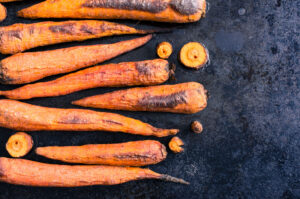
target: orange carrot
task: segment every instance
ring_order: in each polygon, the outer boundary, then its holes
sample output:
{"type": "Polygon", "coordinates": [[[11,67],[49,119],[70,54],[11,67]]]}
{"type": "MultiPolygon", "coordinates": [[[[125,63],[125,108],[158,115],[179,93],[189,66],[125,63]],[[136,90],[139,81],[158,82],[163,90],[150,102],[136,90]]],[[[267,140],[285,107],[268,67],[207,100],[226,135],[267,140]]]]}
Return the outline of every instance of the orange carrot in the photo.
{"type": "Polygon", "coordinates": [[[19,132],[17,133],[16,133],[10,137],[6,144],[6,149],[9,154],[13,157],[22,157],[29,153],[33,146],[33,141],[31,136],[23,132],[19,132]]]}
{"type": "Polygon", "coordinates": [[[185,83],[173,85],[165,85],[148,87],[140,88],[134,88],[123,90],[113,92],[95,96],[89,97],[79,100],[72,102],[72,104],[88,107],[107,109],[125,110],[134,111],[152,111],[180,113],[192,114],[202,110],[206,107],[207,103],[207,97],[206,92],[207,92],[201,84],[194,82],[185,83]]]}
{"type": "Polygon", "coordinates": [[[163,42],[159,44],[157,48],[157,54],[160,58],[164,59],[168,59],[172,53],[173,51],[172,45],[168,42],[163,42]]]}
{"type": "Polygon", "coordinates": [[[131,1],[109,0],[78,0],[74,1],[70,0],[48,0],[17,12],[19,16],[29,18],[78,18],[101,19],[126,19],[143,20],[163,22],[184,23],[197,21],[206,14],[206,0],[139,0],[131,1]]]}
{"type": "Polygon", "coordinates": [[[138,30],[134,28],[127,26],[115,23],[103,21],[89,20],[83,20],[81,21],[75,21],[53,22],[50,21],[46,22],[42,22],[31,24],[16,24],[9,26],[4,27],[0,27],[0,52],[3,54],[13,54],[37,47],[66,42],[87,40],[88,39],[99,38],[107,36],[129,34],[145,34],[155,31],[138,30]]]}
{"type": "Polygon", "coordinates": [[[74,166],[62,165],[48,164],[37,162],[21,159],[12,159],[1,157],[0,160],[0,181],[12,184],[29,186],[50,187],[73,187],[97,185],[114,185],[136,180],[147,179],[156,179],[178,183],[190,184],[182,179],[181,179],[166,175],[157,173],[149,169],[111,166],[74,166]]]}
{"type": "Polygon", "coordinates": [[[119,42],[112,44],[103,44],[87,46],[80,46],[48,51],[20,53],[9,57],[0,61],[0,82],[4,84],[22,84],[32,82],[48,76],[69,72],[100,63],[144,45],[146,43],[153,37],[149,35],[146,36],[130,40],[119,42]]]}
{"type": "Polygon", "coordinates": [[[198,121],[193,121],[191,124],[191,130],[195,133],[202,133],[203,129],[203,128],[202,124],[198,121]]]}
{"type": "Polygon", "coordinates": [[[159,59],[152,60],[137,62],[127,62],[116,64],[109,64],[101,66],[97,66],[79,71],[71,74],[69,74],[52,81],[29,84],[13,90],[7,91],[0,91],[0,95],[3,95],[11,99],[29,99],[39,97],[45,97],[65,95],[78,91],[98,87],[118,87],[123,86],[146,85],[153,85],[162,83],[168,80],[170,73],[169,65],[167,61],[159,59]]]}
{"type": "Polygon", "coordinates": [[[0,22],[4,21],[6,19],[7,15],[7,11],[5,7],[0,3],[0,22]]]}
{"type": "Polygon", "coordinates": [[[167,154],[166,149],[164,145],[157,141],[151,140],[146,140],[140,141],[115,144],[94,144],[79,146],[66,146],[62,147],[56,146],[42,147],[38,147],[35,152],[39,155],[52,159],[70,163],[93,164],[109,165],[120,166],[143,166],[152,164],[156,164],[162,161],[166,158],[167,154]]]}
{"type": "Polygon", "coordinates": [[[184,151],[185,150],[181,147],[185,144],[184,143],[180,138],[175,136],[176,137],[173,137],[169,143],[169,146],[170,150],[174,152],[175,153],[180,153],[184,151]]]}
{"type": "Polygon", "coordinates": [[[117,114],[80,109],[68,109],[50,108],[32,105],[25,103],[12,100],[0,100],[0,126],[3,127],[21,131],[43,131],[47,130],[52,131],[56,130],[69,131],[102,131],[121,132],[141,135],[162,137],[177,134],[179,130],[177,129],[164,129],[156,128],[148,124],[135,119],[130,118],[117,114]]]}
{"type": "Polygon", "coordinates": [[[195,69],[199,69],[206,65],[209,60],[209,54],[207,49],[201,44],[197,42],[189,42],[183,46],[180,52],[179,58],[180,58],[181,63],[187,67],[195,69]]]}
{"type": "Polygon", "coordinates": [[[17,1],[22,1],[20,0],[0,0],[0,3],[12,2],[17,1]]]}

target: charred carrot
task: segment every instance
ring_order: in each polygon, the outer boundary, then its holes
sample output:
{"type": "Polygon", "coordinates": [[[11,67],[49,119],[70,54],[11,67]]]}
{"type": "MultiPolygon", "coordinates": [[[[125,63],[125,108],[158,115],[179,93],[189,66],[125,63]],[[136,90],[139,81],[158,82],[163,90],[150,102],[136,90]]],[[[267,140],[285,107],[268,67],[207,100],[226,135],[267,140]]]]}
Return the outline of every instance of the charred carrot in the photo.
{"type": "Polygon", "coordinates": [[[169,146],[170,150],[174,152],[175,153],[180,153],[184,151],[184,148],[181,147],[185,144],[184,143],[180,138],[175,136],[176,137],[173,137],[169,143],[169,146]]]}
{"type": "Polygon", "coordinates": [[[140,88],[135,88],[117,91],[100,95],[89,97],[79,100],[72,102],[72,104],[87,107],[99,108],[106,109],[127,110],[132,111],[151,111],[181,113],[191,114],[202,110],[206,107],[207,103],[207,97],[206,92],[207,92],[201,84],[194,82],[185,83],[173,85],[165,85],[148,87],[140,88]]]}
{"type": "Polygon", "coordinates": [[[0,61],[0,82],[4,84],[22,84],[32,82],[48,76],[69,72],[100,63],[144,45],[146,43],[153,37],[149,35],[143,37],[111,44],[103,44],[87,46],[81,46],[48,51],[20,53],[9,57],[0,61]]]}
{"type": "Polygon", "coordinates": [[[78,91],[98,87],[119,87],[123,86],[146,85],[153,85],[162,83],[168,80],[169,76],[171,73],[168,62],[160,59],[152,60],[137,62],[127,62],[116,64],[109,64],[101,66],[97,66],[79,71],[71,74],[69,74],[52,81],[29,84],[13,90],[7,91],[0,91],[0,95],[3,95],[11,99],[29,99],[39,97],[45,97],[65,95],[78,91]]]}
{"type": "Polygon", "coordinates": [[[164,59],[168,59],[172,53],[173,51],[172,45],[168,42],[163,42],[159,44],[157,48],[157,54],[160,58],[164,59]]]}
{"type": "Polygon", "coordinates": [[[70,0],[48,0],[17,12],[19,16],[27,18],[78,18],[101,19],[125,19],[142,20],[163,22],[184,23],[197,21],[206,14],[206,0],[139,0],[131,1],[109,0],[78,0],[74,1],[70,0]]]}
{"type": "Polygon", "coordinates": [[[32,149],[33,145],[33,141],[31,136],[23,132],[18,132],[10,137],[6,144],[6,149],[9,154],[13,157],[22,157],[26,155],[32,149]]]}
{"type": "Polygon", "coordinates": [[[64,165],[48,164],[22,159],[12,159],[1,157],[0,160],[0,181],[12,184],[29,186],[50,187],[74,187],[98,185],[114,185],[136,180],[147,179],[155,179],[185,184],[190,184],[182,179],[180,179],[164,174],[160,174],[148,169],[132,167],[104,166],[91,166],[93,165],[85,166],[80,166],[76,165],[74,166],[64,165]]]}
{"type": "Polygon", "coordinates": [[[6,19],[7,15],[7,11],[5,7],[0,3],[0,22],[1,22],[6,19]]]}
{"type": "Polygon", "coordinates": [[[167,154],[166,149],[164,145],[157,141],[151,140],[146,140],[140,141],[115,144],[94,144],[79,146],[67,146],[61,147],[57,146],[43,147],[38,147],[35,152],[39,155],[52,159],[70,163],[93,164],[107,165],[122,166],[143,166],[152,164],[156,164],[162,161],[166,158],[167,154]]]}
{"type": "Polygon", "coordinates": [[[4,27],[0,27],[0,52],[3,54],[13,54],[37,47],[66,42],[77,41],[81,41],[89,39],[98,38],[107,36],[129,34],[145,34],[155,31],[138,30],[134,28],[127,26],[115,23],[103,21],[89,20],[84,20],[80,21],[75,21],[53,22],[50,21],[46,22],[42,22],[31,24],[16,24],[9,26],[4,27]]]}
{"type": "Polygon", "coordinates": [[[68,109],[50,108],[32,105],[25,103],[12,100],[0,100],[0,126],[20,131],[43,131],[47,130],[78,131],[102,131],[121,132],[141,135],[162,137],[177,134],[179,130],[177,129],[164,129],[156,128],[148,124],[132,118],[130,118],[117,114],[80,109],[68,109]]]}

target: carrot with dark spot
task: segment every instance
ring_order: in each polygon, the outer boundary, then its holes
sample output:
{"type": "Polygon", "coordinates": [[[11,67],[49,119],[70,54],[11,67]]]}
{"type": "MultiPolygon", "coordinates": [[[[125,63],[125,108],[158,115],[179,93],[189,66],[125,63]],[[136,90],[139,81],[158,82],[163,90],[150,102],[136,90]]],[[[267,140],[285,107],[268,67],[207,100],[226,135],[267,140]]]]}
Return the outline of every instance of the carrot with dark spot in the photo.
{"type": "Polygon", "coordinates": [[[35,152],[39,155],[52,159],[70,163],[91,164],[109,165],[120,166],[144,166],[158,163],[162,161],[166,158],[167,154],[166,149],[164,145],[157,141],[151,140],[146,140],[142,141],[137,141],[124,143],[112,144],[94,144],[79,146],[64,146],[62,147],[58,146],[38,147],[35,152]]]}
{"type": "Polygon", "coordinates": [[[47,22],[42,22],[31,24],[16,24],[9,26],[4,27],[0,27],[0,52],[3,54],[13,54],[21,52],[35,47],[61,43],[65,42],[80,41],[89,39],[98,38],[115,35],[134,34],[144,34],[156,32],[152,30],[138,30],[134,28],[127,26],[115,23],[103,21],[89,20],[83,20],[81,21],[75,21],[53,22],[49,21],[47,22]],[[85,31],[88,29],[90,31],[85,31]]]}
{"type": "Polygon", "coordinates": [[[185,83],[173,85],[165,85],[148,87],[138,88],[134,88],[123,90],[116,91],[109,93],[89,97],[79,100],[72,102],[72,104],[87,107],[107,109],[125,110],[132,111],[143,111],[183,113],[190,114],[198,112],[204,109],[207,105],[207,92],[201,84],[194,82],[185,83]]]}
{"type": "Polygon", "coordinates": [[[12,100],[0,100],[0,126],[3,127],[21,131],[54,131],[58,130],[65,131],[102,131],[121,132],[141,135],[162,137],[177,134],[179,130],[177,129],[164,129],[156,128],[146,123],[141,122],[141,121],[117,114],[80,109],[68,109],[50,108],[32,105],[25,103],[12,100]]]}
{"type": "MultiPolygon", "coordinates": [[[[3,84],[22,84],[32,82],[48,76],[74,71],[82,68],[100,63],[144,45],[146,43],[153,37],[149,35],[143,37],[111,44],[102,44],[86,46],[79,46],[54,50],[39,52],[34,52],[20,53],[9,57],[0,61],[0,82],[3,84]]],[[[35,31],[33,29],[29,31],[35,31]]]]}

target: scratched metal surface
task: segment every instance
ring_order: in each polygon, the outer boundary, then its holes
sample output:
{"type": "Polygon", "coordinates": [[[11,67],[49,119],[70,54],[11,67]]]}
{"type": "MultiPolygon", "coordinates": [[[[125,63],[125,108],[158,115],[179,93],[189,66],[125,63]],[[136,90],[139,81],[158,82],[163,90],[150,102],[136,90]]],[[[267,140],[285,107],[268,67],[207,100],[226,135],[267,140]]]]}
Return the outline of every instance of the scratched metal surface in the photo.
{"type": "MultiPolygon", "coordinates": [[[[143,47],[114,59],[108,62],[132,61],[156,58],[155,47],[158,43],[165,40],[172,43],[175,50],[169,61],[177,65],[176,82],[197,81],[203,83],[210,94],[208,106],[204,111],[193,115],[115,111],[144,121],[163,128],[180,128],[180,136],[186,143],[184,153],[176,155],[169,153],[167,160],[150,168],[158,172],[169,174],[186,179],[192,183],[188,186],[151,180],[128,183],[116,186],[100,186],[76,188],[40,188],[17,186],[0,183],[0,199],[15,198],[29,199],[40,198],[196,198],[300,198],[300,121],[300,109],[299,32],[300,3],[296,0],[243,1],[235,0],[210,0],[210,10],[206,18],[197,23],[184,25],[170,33],[157,35],[150,43],[143,47]],[[199,41],[204,43],[210,52],[211,64],[203,70],[195,71],[184,68],[177,60],[179,49],[188,41],[199,41]],[[189,131],[189,123],[197,118],[204,124],[204,134],[196,135],[189,131]]],[[[91,143],[115,143],[123,141],[140,140],[145,137],[118,133],[96,132],[32,132],[36,146],[59,145],[79,145],[91,143]]],[[[59,97],[29,100],[29,103],[46,106],[71,108],[70,101],[84,97],[106,92],[114,89],[98,88],[59,97]]],[[[8,25],[19,22],[30,23],[39,20],[28,20],[17,18],[15,12],[34,3],[34,0],[7,4],[9,17],[1,25],[8,25]]],[[[54,49],[83,44],[110,43],[136,37],[134,36],[118,36],[77,43],[77,42],[38,48],[34,50],[54,49]]],[[[9,157],[5,149],[5,142],[14,131],[1,128],[0,155],[9,157]]],[[[166,24],[123,21],[123,23],[142,28],[161,27],[172,26],[166,24]]],[[[54,162],[37,156],[32,152],[25,158],[50,163],[54,162]]],[[[16,88],[13,86],[1,86],[0,90],[16,88]]],[[[159,141],[167,144],[170,138],[163,138],[159,141]]],[[[56,78],[52,77],[45,80],[56,78]]]]}

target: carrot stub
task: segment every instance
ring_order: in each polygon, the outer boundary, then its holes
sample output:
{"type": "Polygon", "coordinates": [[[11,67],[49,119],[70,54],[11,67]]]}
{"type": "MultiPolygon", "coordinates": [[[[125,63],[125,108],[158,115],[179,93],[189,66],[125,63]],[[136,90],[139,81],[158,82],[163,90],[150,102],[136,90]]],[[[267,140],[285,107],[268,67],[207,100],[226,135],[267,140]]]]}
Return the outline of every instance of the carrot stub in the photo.
{"type": "Polygon", "coordinates": [[[169,147],[171,151],[172,150],[175,153],[180,153],[184,151],[185,150],[181,147],[185,144],[184,143],[180,138],[176,136],[177,137],[173,137],[169,143],[169,147]]]}
{"type": "Polygon", "coordinates": [[[7,11],[5,7],[0,3],[0,22],[4,21],[6,19],[7,15],[7,11]]]}
{"type": "Polygon", "coordinates": [[[167,154],[166,149],[164,145],[157,141],[151,140],[146,140],[142,141],[139,141],[123,143],[111,144],[94,144],[79,146],[67,146],[59,147],[61,146],[38,147],[35,152],[39,155],[52,159],[70,163],[93,164],[105,165],[124,166],[144,166],[158,163],[162,161],[166,158],[167,154]]]}
{"type": "Polygon", "coordinates": [[[180,59],[181,63],[187,67],[196,69],[200,69],[202,67],[206,65],[209,59],[209,55],[207,49],[201,44],[197,42],[192,42],[185,44],[182,48],[180,52],[180,59]]]}
{"type": "Polygon", "coordinates": [[[191,123],[191,130],[195,133],[202,133],[203,129],[203,128],[202,124],[198,121],[195,121],[191,123]]]}
{"type": "Polygon", "coordinates": [[[7,142],[6,145],[6,149],[11,156],[14,157],[22,157],[26,155],[32,149],[33,145],[33,141],[31,136],[23,132],[18,132],[10,137],[7,142]]]}
{"type": "Polygon", "coordinates": [[[160,58],[164,59],[168,59],[172,53],[173,51],[172,45],[168,42],[163,42],[159,44],[157,48],[157,54],[160,58]]]}

